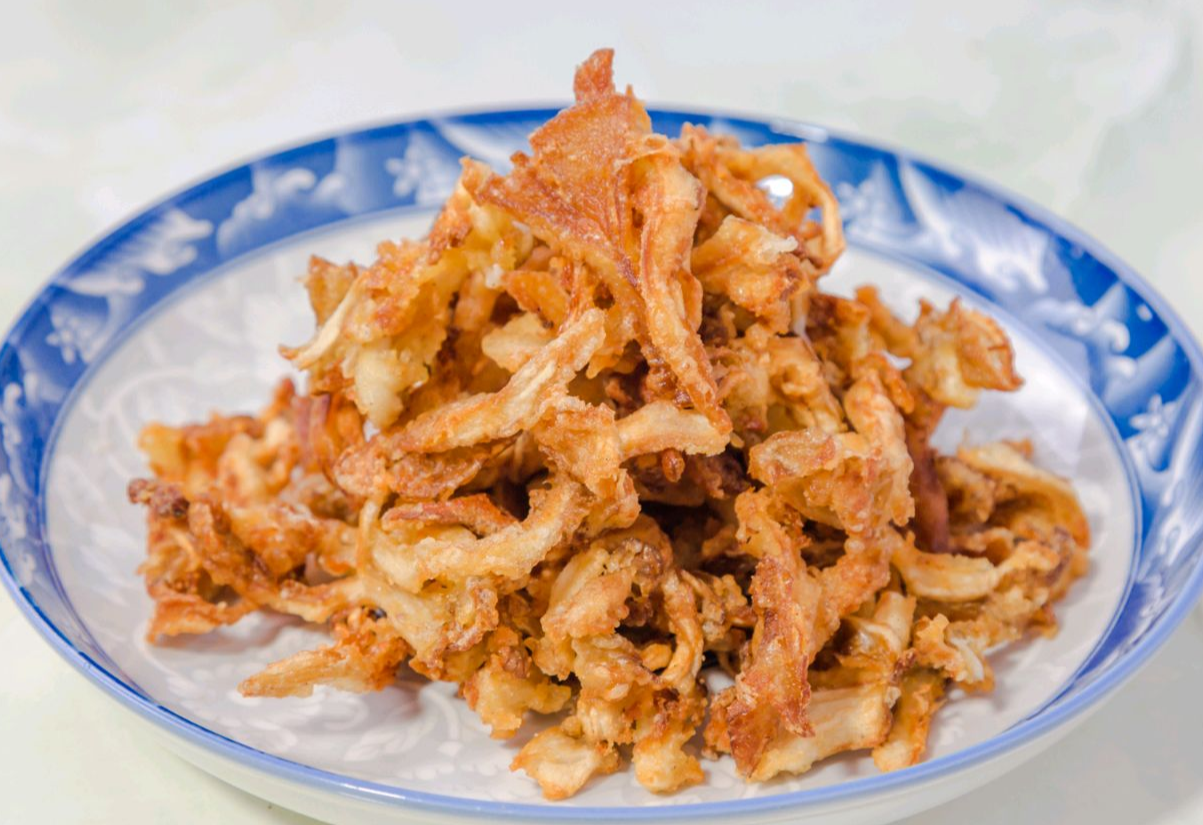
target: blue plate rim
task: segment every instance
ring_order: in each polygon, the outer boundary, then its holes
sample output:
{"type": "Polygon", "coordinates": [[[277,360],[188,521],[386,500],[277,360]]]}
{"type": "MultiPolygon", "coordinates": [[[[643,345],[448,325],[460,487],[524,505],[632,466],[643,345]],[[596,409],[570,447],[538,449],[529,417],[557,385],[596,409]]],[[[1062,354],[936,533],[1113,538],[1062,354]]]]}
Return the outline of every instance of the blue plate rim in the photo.
{"type": "MultiPolygon", "coordinates": [[[[1145,636],[1070,700],[1029,718],[985,742],[901,771],[856,779],[826,787],[789,792],[761,798],[662,806],[566,807],[497,802],[416,791],[348,777],[269,754],[219,734],[144,697],[71,643],[17,582],[7,550],[0,545],[0,580],[26,619],[66,661],[116,701],[162,729],[220,757],[281,780],[371,802],[400,805],[452,814],[501,816],[509,819],[674,820],[808,808],[919,786],[965,770],[1042,739],[1091,710],[1131,678],[1181,623],[1203,592],[1203,563],[1191,570],[1179,593],[1152,622],[1145,636]]],[[[652,115],[743,122],[776,133],[809,140],[831,139],[872,150],[933,170],[971,186],[1092,255],[1153,310],[1185,354],[1195,375],[1203,375],[1203,348],[1163,297],[1139,274],[1108,249],[1074,225],[1023,196],[950,165],[888,143],[798,120],[699,107],[649,106],[652,115]]],[[[257,154],[197,178],[122,220],[84,246],[31,297],[4,336],[1,349],[6,353],[23,332],[51,291],[89,256],[118,241],[158,213],[228,177],[326,141],[364,136],[376,131],[454,118],[487,117],[502,121],[547,117],[559,106],[522,104],[509,107],[486,106],[438,111],[419,116],[389,119],[334,131],[257,154]]],[[[39,474],[52,455],[47,450],[39,474]]],[[[194,275],[203,279],[211,270],[194,275]]]]}

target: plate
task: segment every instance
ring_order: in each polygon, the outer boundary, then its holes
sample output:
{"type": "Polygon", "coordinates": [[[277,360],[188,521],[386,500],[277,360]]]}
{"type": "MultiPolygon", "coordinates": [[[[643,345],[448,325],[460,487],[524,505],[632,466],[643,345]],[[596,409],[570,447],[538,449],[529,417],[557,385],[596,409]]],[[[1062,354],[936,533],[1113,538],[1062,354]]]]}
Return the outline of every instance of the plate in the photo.
{"type": "Polygon", "coordinates": [[[215,410],[256,409],[286,367],[275,347],[308,338],[312,323],[298,279],[311,252],[333,259],[370,259],[377,240],[421,234],[456,180],[461,155],[474,155],[500,170],[553,110],[529,109],[449,115],[347,133],[253,160],[163,200],[94,245],[55,276],[14,325],[0,351],[0,551],[6,585],[23,611],[56,650],[189,761],[278,804],[332,821],[621,820],[809,821],[850,825],[887,822],[938,804],[995,777],[1056,741],[1137,669],[1179,623],[1203,588],[1203,405],[1200,393],[1203,356],[1183,325],[1138,276],[1072,227],[1010,195],[909,155],[804,124],[678,111],[652,111],[656,129],[675,135],[685,121],[737,136],[747,145],[803,139],[841,202],[850,249],[826,282],[836,292],[875,282],[897,311],[914,313],[919,296],[943,303],[954,295],[997,316],[1013,337],[1025,388],[1011,396],[987,396],[977,410],[947,418],[940,433],[948,447],[963,437],[1032,437],[1041,463],[1075,480],[1095,534],[1092,570],[1059,608],[1063,628],[1056,638],[1012,647],[995,655],[998,689],[986,696],[956,696],[937,718],[927,762],[883,776],[863,754],[834,758],[802,777],[746,787],[727,760],[706,763],[707,783],[667,797],[646,793],[626,771],[595,782],[570,801],[546,804],[530,781],[506,769],[521,742],[494,742],[450,686],[405,678],[379,694],[355,695],[320,689],[308,699],[245,699],[236,693],[239,680],[323,635],[288,619],[255,615],[220,633],[155,648],[142,641],[151,606],[134,571],[144,552],[143,514],[125,502],[125,481],[146,471],[133,443],[147,420],[183,422],[215,410]]]}

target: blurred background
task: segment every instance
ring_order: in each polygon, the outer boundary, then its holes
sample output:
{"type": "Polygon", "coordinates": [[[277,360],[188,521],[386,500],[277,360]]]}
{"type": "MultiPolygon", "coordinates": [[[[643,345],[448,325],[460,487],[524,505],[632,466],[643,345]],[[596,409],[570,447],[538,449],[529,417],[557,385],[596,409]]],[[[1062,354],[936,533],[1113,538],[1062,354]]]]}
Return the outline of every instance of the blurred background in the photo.
{"type": "MultiPolygon", "coordinates": [[[[568,100],[572,68],[599,45],[617,48],[616,77],[652,101],[806,119],[911,149],[1002,184],[1069,218],[1146,275],[1199,333],[1203,328],[1203,69],[1203,5],[1196,2],[818,3],[611,1],[605,4],[534,3],[30,2],[7,1],[0,36],[0,316],[6,326],[45,278],[94,238],[160,195],[251,155],[354,125],[443,109],[568,100]]],[[[0,603],[0,812],[11,822],[309,822],[211,780],[123,728],[118,710],[56,659],[4,598],[0,603]]],[[[1203,687],[1203,617],[1197,612],[1151,666],[1064,743],[995,785],[922,817],[926,825],[1017,822],[1103,825],[1203,823],[1203,724],[1195,699],[1203,687]]]]}

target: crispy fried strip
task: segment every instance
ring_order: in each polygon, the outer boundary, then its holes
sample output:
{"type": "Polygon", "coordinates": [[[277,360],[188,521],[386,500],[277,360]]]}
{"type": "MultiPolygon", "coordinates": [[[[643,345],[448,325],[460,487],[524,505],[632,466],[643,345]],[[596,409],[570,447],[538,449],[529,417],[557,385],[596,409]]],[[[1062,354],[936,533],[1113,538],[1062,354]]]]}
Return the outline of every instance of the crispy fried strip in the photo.
{"type": "Polygon", "coordinates": [[[749,661],[737,677],[735,686],[716,699],[717,727],[723,727],[738,768],[745,775],[753,774],[764,753],[780,728],[805,737],[812,732],[806,712],[811,692],[806,674],[812,652],[817,649],[813,636],[821,607],[822,584],[809,572],[793,544],[768,511],[768,501],[761,495],[745,492],[737,502],[741,528],[751,553],[759,558],[750,590],[757,621],[751,642],[749,661]]]}
{"type": "Polygon", "coordinates": [[[732,302],[764,320],[770,330],[780,334],[788,332],[792,320],[790,299],[806,282],[802,262],[791,253],[799,246],[796,238],[779,236],[759,225],[734,216],[726,216],[716,233],[692,251],[691,268],[706,292],[729,296],[732,302]]]}
{"type": "Polygon", "coordinates": [[[688,454],[714,455],[721,453],[728,443],[726,435],[714,427],[711,422],[699,413],[681,409],[666,401],[655,401],[645,405],[617,422],[620,453],[624,461],[636,456],[659,452],[668,449],[677,449],[688,454]]]}
{"type": "Polygon", "coordinates": [[[496,393],[476,395],[447,405],[419,416],[398,434],[396,444],[401,450],[417,453],[441,452],[458,447],[466,447],[515,435],[521,430],[531,428],[555,402],[565,394],[567,384],[584,366],[603,341],[603,316],[600,310],[590,309],[574,322],[566,325],[552,342],[540,350],[515,373],[503,389],[496,393]]]}
{"type": "Polygon", "coordinates": [[[406,522],[417,522],[425,524],[462,524],[480,536],[487,536],[516,525],[517,521],[511,514],[500,509],[484,494],[475,494],[442,501],[418,502],[398,502],[385,512],[381,520],[381,526],[387,532],[406,522]]]}
{"type": "Polygon", "coordinates": [[[485,664],[465,682],[463,688],[464,696],[470,707],[478,713],[485,724],[489,725],[493,738],[510,738],[518,732],[528,710],[547,715],[561,710],[571,697],[571,688],[551,682],[533,663],[528,652],[521,644],[521,636],[509,628],[501,628],[489,640],[490,655],[485,664]]]}
{"type": "Polygon", "coordinates": [[[881,771],[892,771],[918,764],[926,748],[928,735],[933,718],[946,699],[946,679],[941,675],[929,670],[921,669],[910,672],[904,677],[900,686],[901,694],[893,710],[893,720],[887,738],[873,750],[873,761],[881,771]]]}
{"type": "Polygon", "coordinates": [[[273,664],[239,684],[239,690],[244,696],[301,697],[311,695],[314,686],[320,684],[354,692],[377,691],[393,681],[398,667],[411,651],[406,643],[384,623],[368,621],[357,615],[348,622],[342,636],[336,644],[314,650],[302,651],[273,664]]]}
{"type": "Polygon", "coordinates": [[[604,742],[590,743],[581,738],[568,735],[559,725],[540,732],[526,744],[512,762],[511,770],[524,770],[538,783],[545,797],[550,800],[565,799],[575,794],[594,776],[612,773],[620,768],[620,758],[613,745],[604,742]]]}
{"type": "Polygon", "coordinates": [[[1002,442],[958,450],[958,457],[969,466],[1008,488],[1011,495],[1038,498],[1051,509],[1053,521],[1067,528],[1077,544],[1084,547],[1090,544],[1090,528],[1073,488],[1067,481],[1035,466],[1013,447],[1002,442]]]}
{"type": "Polygon", "coordinates": [[[572,480],[556,476],[548,488],[538,496],[525,520],[480,539],[470,535],[428,536],[411,543],[405,539],[393,541],[385,533],[373,547],[373,559],[397,587],[416,594],[428,580],[437,579],[452,581],[475,576],[489,576],[520,581],[560,542],[569,537],[586,515],[584,488],[572,480]]]}
{"type": "Polygon", "coordinates": [[[764,781],[782,773],[805,773],[818,761],[840,752],[877,747],[886,739],[891,725],[890,709],[898,695],[898,688],[882,684],[815,692],[811,698],[810,711],[813,733],[807,736],[792,734],[781,737],[767,750],[750,777],[754,781],[764,781]]]}
{"type": "Polygon", "coordinates": [[[697,287],[696,280],[687,270],[691,245],[701,205],[702,190],[698,183],[681,165],[675,154],[659,151],[641,159],[636,166],[643,178],[634,201],[643,218],[639,263],[639,289],[644,300],[648,335],[657,358],[662,359],[694,406],[707,417],[717,430],[725,435],[731,428],[729,418],[718,402],[716,384],[700,338],[683,315],[679,281],[697,287]]]}

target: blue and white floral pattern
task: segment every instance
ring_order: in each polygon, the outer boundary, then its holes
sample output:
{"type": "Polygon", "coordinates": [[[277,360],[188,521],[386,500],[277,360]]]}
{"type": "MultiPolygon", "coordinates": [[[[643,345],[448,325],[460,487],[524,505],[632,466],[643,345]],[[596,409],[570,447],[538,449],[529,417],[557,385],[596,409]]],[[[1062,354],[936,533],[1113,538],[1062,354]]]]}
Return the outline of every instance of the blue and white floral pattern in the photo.
{"type": "MultiPolygon", "coordinates": [[[[937,273],[1013,315],[1082,382],[1121,441],[1138,505],[1132,583],[1108,632],[1065,689],[1043,709],[985,745],[895,776],[857,780],[858,792],[882,789],[957,768],[1029,741],[1094,704],[1151,654],[1188,611],[1203,587],[1203,357],[1181,322],[1137,276],[1093,243],[1042,210],[919,160],[804,125],[660,110],[653,115],[657,128],[674,135],[684,122],[700,122],[754,144],[806,138],[821,173],[833,184],[844,208],[849,240],[855,247],[937,273]]],[[[181,695],[194,696],[189,719],[160,707],[113,663],[79,617],[60,581],[47,535],[44,480],[57,426],[68,412],[70,397],[133,327],[181,290],[231,261],[306,231],[355,218],[437,203],[450,192],[465,153],[503,168],[533,127],[553,113],[543,109],[450,116],[373,128],[283,151],[207,180],[160,203],[117,230],[58,273],[10,331],[0,350],[0,552],[6,584],[25,613],[61,653],[122,702],[151,720],[225,755],[293,779],[379,797],[397,789],[354,781],[261,753],[206,729],[204,698],[211,684],[180,685],[181,695]]],[[[413,747],[423,732],[413,727],[401,741],[363,733],[352,745],[350,759],[368,760],[388,748],[413,747]]],[[[781,794],[782,804],[799,805],[845,792],[836,787],[781,794]]],[[[449,811],[463,805],[456,800],[407,790],[404,796],[449,811]]],[[[696,814],[739,813],[740,801],[699,805],[696,814]]],[[[536,806],[509,805],[506,815],[544,816],[536,806]]]]}

